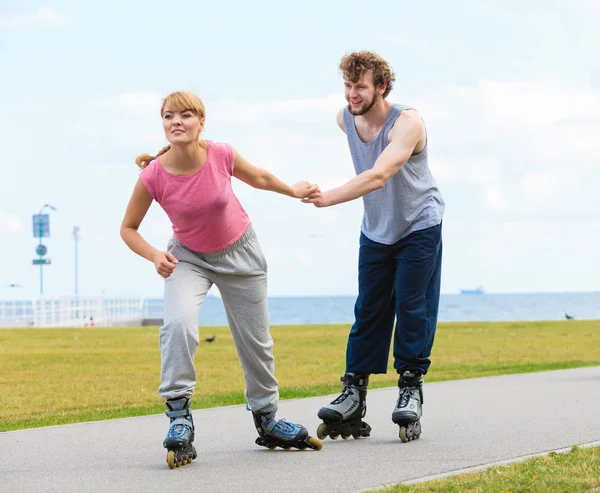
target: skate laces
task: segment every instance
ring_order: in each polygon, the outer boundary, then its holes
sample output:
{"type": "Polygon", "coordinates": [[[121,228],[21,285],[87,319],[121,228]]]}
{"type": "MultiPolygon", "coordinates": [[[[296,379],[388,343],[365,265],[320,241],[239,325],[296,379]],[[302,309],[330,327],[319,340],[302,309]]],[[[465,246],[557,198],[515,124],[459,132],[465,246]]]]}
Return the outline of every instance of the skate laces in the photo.
{"type": "Polygon", "coordinates": [[[330,403],[333,405],[338,404],[346,400],[349,396],[353,396],[354,394],[354,389],[349,386],[346,386],[343,390],[342,392],[335,400],[330,403]]]}
{"type": "Polygon", "coordinates": [[[398,408],[407,407],[411,397],[412,397],[412,392],[410,388],[408,387],[403,387],[405,388],[401,388],[401,389],[398,401],[398,408]]]}

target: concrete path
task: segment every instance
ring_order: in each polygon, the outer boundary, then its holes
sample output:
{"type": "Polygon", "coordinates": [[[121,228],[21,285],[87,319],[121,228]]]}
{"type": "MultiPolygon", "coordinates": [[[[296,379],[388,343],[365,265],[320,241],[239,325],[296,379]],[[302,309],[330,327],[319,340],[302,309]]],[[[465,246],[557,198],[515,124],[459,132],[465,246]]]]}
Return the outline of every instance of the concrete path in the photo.
{"type": "MultiPolygon", "coordinates": [[[[355,492],[388,484],[398,483],[582,444],[600,441],[600,367],[587,368],[426,384],[422,438],[404,445],[398,438],[398,428],[390,420],[397,393],[395,388],[369,391],[367,421],[373,428],[372,437],[358,440],[325,439],[323,451],[271,451],[253,444],[256,437],[250,413],[242,406],[193,411],[197,430],[196,447],[200,456],[191,464],[172,470],[167,467],[162,441],[168,426],[167,418],[162,415],[0,433],[0,492],[14,493],[127,492],[165,493],[186,492],[355,492]]],[[[316,417],[317,409],[335,396],[281,402],[280,415],[305,424],[314,436],[320,422],[316,417]]]]}

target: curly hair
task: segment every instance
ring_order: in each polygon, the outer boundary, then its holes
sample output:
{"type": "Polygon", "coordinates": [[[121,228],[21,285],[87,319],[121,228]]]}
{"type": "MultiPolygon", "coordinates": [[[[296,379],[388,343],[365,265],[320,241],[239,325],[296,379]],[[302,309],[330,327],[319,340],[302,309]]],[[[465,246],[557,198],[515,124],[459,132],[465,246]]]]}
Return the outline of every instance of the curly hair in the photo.
{"type": "MultiPolygon", "coordinates": [[[[167,110],[172,111],[190,111],[200,119],[205,118],[205,108],[201,99],[193,93],[181,91],[177,91],[166,96],[161,107],[160,113],[162,118],[167,110]]],[[[138,156],[135,161],[138,166],[143,169],[147,166],[155,159],[169,150],[171,146],[167,145],[160,150],[155,156],[145,153],[138,156]]]]}
{"type": "Polygon", "coordinates": [[[374,84],[376,88],[385,86],[385,91],[382,98],[386,98],[393,88],[393,84],[395,80],[395,76],[391,68],[386,60],[376,53],[369,51],[362,50],[347,54],[342,57],[338,68],[343,72],[344,78],[354,83],[358,82],[364,71],[369,70],[373,71],[374,84]]]}

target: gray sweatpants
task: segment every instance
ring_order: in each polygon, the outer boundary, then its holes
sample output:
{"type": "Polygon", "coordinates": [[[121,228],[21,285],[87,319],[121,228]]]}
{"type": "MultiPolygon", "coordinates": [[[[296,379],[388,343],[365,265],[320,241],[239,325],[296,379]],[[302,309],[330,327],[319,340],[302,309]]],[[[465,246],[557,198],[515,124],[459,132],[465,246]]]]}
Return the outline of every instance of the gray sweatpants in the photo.
{"type": "Polygon", "coordinates": [[[244,235],[232,245],[223,250],[207,254],[192,251],[172,237],[167,248],[179,261],[170,277],[165,280],[164,303],[164,326],[160,328],[161,372],[161,382],[158,392],[164,399],[173,399],[193,394],[196,383],[194,360],[199,341],[198,324],[200,308],[213,282],[220,291],[231,331],[246,383],[245,395],[249,406],[254,412],[269,413],[277,410],[279,396],[278,383],[274,375],[273,341],[270,335],[267,293],[267,264],[255,232],[250,226],[244,235]]]}

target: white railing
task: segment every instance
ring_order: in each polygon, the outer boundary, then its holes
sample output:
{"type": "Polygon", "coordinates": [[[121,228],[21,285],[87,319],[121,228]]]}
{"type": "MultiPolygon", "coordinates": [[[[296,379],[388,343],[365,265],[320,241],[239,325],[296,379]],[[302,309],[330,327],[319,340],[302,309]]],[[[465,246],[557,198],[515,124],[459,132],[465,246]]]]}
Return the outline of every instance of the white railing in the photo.
{"type": "Polygon", "coordinates": [[[60,297],[41,297],[24,300],[0,300],[0,327],[87,327],[96,326],[109,327],[119,325],[140,325],[147,316],[148,307],[145,298],[109,298],[101,296],[62,296],[60,297]]]}

